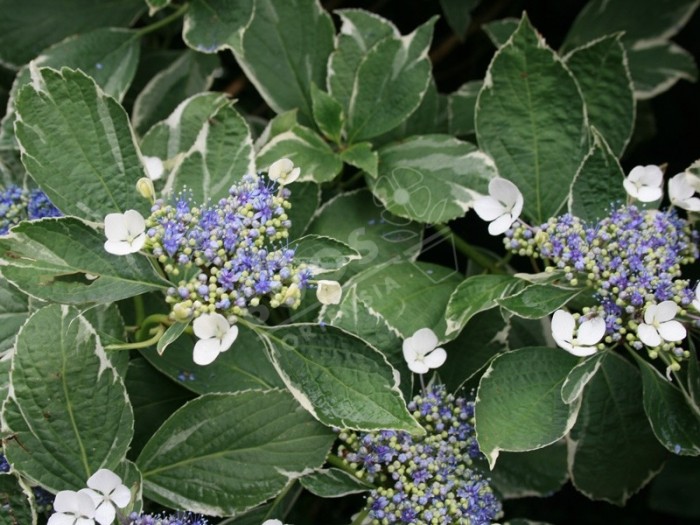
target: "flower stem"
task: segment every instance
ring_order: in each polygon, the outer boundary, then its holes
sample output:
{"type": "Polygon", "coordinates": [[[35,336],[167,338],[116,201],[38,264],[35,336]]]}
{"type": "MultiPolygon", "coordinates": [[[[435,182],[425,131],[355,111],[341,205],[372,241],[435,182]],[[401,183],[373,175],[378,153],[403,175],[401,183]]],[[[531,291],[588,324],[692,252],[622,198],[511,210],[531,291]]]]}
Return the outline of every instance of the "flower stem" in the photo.
{"type": "Polygon", "coordinates": [[[103,348],[107,351],[122,350],[127,350],[145,348],[157,343],[165,332],[164,325],[160,324],[156,327],[151,329],[148,333],[155,334],[150,338],[145,340],[132,343],[128,343],[108,345],[103,348]]]}
{"type": "Polygon", "coordinates": [[[449,226],[442,224],[435,224],[434,227],[437,233],[446,239],[451,239],[457,249],[464,255],[492,273],[503,274],[507,272],[501,268],[499,263],[490,258],[473,246],[454,233],[449,226]]]}
{"type": "Polygon", "coordinates": [[[175,20],[183,16],[189,7],[189,3],[186,3],[181,6],[173,13],[151,24],[142,28],[137,31],[137,36],[140,37],[153,32],[169,24],[175,20]]]}

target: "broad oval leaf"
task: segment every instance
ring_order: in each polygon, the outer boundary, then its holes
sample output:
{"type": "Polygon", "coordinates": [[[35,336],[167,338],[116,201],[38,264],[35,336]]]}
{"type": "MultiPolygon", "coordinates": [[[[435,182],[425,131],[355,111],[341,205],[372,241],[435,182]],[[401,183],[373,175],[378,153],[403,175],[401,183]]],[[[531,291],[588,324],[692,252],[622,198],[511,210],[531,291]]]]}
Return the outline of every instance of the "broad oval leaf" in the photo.
{"type": "Polygon", "coordinates": [[[529,319],[539,319],[552,313],[568,303],[584,291],[584,288],[566,288],[550,285],[532,285],[510,296],[497,299],[497,304],[517,316],[529,319]]]}
{"type": "Polygon", "coordinates": [[[585,387],[595,375],[598,371],[605,356],[605,352],[598,352],[575,366],[568,375],[561,389],[562,400],[568,404],[575,402],[583,393],[585,387]]]}
{"type": "Polygon", "coordinates": [[[279,493],[290,480],[301,476],[305,469],[321,467],[336,436],[333,432],[316,422],[287,392],[278,390],[250,390],[231,394],[207,394],[189,402],[173,414],[147,443],[136,462],[143,475],[145,495],[161,504],[214,516],[234,515],[254,507],[279,493]]]}
{"type": "Polygon", "coordinates": [[[17,475],[3,472],[0,475],[0,499],[3,503],[0,520],[3,524],[12,525],[26,524],[27,525],[37,525],[37,513],[34,505],[32,505],[33,496],[29,488],[22,484],[20,479],[17,475]]]}
{"type": "Polygon", "coordinates": [[[568,198],[570,186],[588,148],[587,121],[583,100],[575,79],[561,59],[550,49],[524,16],[518,28],[505,45],[497,51],[490,65],[477,101],[476,116],[476,133],[479,146],[494,160],[500,176],[512,181],[524,195],[524,214],[536,222],[541,223],[558,214],[568,198]]]}
{"type": "Polygon", "coordinates": [[[662,467],[667,455],[666,450],[659,444],[648,423],[642,404],[642,386],[639,373],[634,366],[615,353],[607,352],[599,370],[585,388],[577,420],[569,435],[569,469],[574,486],[587,497],[622,505],[636,492],[649,482],[662,467]]]}
{"type": "Polygon", "coordinates": [[[632,47],[628,53],[630,69],[634,83],[636,97],[641,100],[652,98],[670,89],[677,81],[682,79],[692,82],[698,81],[698,69],[693,56],[689,52],[672,42],[659,41],[648,44],[632,47]]]}
{"type": "Polygon", "coordinates": [[[389,364],[383,355],[362,340],[336,327],[313,324],[297,324],[273,328],[261,335],[266,342],[271,360],[288,388],[305,409],[326,425],[359,430],[392,429],[420,432],[422,428],[408,412],[400,391],[398,374],[389,364]]]}
{"type": "Polygon", "coordinates": [[[327,498],[332,498],[345,496],[351,494],[363,493],[372,490],[374,486],[345,471],[335,468],[329,469],[320,469],[299,479],[301,485],[310,492],[320,497],[327,498]]]}
{"type": "Polygon", "coordinates": [[[576,421],[578,404],[567,405],[562,401],[560,392],[563,382],[579,359],[561,350],[543,347],[531,347],[512,351],[496,357],[480,380],[475,406],[476,434],[481,449],[492,469],[501,451],[524,451],[540,449],[555,442],[567,434],[576,421]]]}
{"type": "Polygon", "coordinates": [[[295,249],[294,260],[299,263],[304,263],[311,269],[313,274],[317,275],[341,269],[353,261],[361,259],[359,252],[358,252],[345,243],[331,237],[315,235],[307,235],[290,244],[291,248],[295,249]]]}
{"type": "Polygon", "coordinates": [[[133,414],[123,381],[111,364],[92,326],[73,308],[63,305],[50,305],[34,313],[19,332],[12,366],[10,395],[3,406],[2,419],[5,430],[17,438],[5,441],[5,452],[10,462],[27,477],[51,491],[83,488],[88,477],[100,468],[114,469],[125,457],[133,432],[133,414]]]}
{"type": "Polygon", "coordinates": [[[377,179],[367,178],[368,183],[373,192],[393,214],[423,223],[439,223],[462,217],[472,206],[474,199],[486,193],[489,181],[496,176],[496,169],[492,160],[473,145],[446,135],[427,135],[408,138],[400,143],[382,148],[379,152],[379,175],[377,179]]]}
{"type": "Polygon", "coordinates": [[[0,354],[13,347],[16,334],[29,316],[29,298],[0,275],[0,354]]]}
{"type": "Polygon", "coordinates": [[[255,0],[239,0],[233,3],[229,0],[192,0],[189,4],[189,8],[185,16],[183,28],[183,38],[187,45],[193,49],[202,53],[215,53],[226,48],[241,52],[241,40],[243,32],[252,19],[255,6],[255,0]]]}
{"type": "Polygon", "coordinates": [[[52,202],[66,215],[73,215],[96,222],[102,222],[108,213],[135,209],[145,214],[149,205],[135,190],[136,181],[145,175],[126,112],[113,98],[105,94],[92,79],[80,71],[63,69],[59,72],[49,68],[34,70],[32,83],[21,89],[16,102],[17,119],[15,127],[24,166],[52,202]]]}
{"type": "Polygon", "coordinates": [[[9,235],[0,238],[0,263],[4,277],[27,294],[45,300],[72,304],[91,303],[109,303],[153,290],[165,290],[168,285],[154,270],[147,258],[139,254],[115,257],[104,250],[105,235],[72,216],[21,223],[13,228],[9,235]]]}

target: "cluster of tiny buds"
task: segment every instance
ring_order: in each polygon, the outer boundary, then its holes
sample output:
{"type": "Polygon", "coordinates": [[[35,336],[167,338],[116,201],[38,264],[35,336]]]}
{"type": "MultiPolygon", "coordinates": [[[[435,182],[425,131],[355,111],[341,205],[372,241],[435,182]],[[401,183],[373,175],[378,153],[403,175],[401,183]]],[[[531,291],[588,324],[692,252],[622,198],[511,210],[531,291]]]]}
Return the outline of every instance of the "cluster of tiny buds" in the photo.
{"type": "Polygon", "coordinates": [[[339,436],[341,443],[338,452],[350,468],[356,471],[358,476],[376,484],[367,501],[371,522],[376,525],[425,523],[432,524],[468,523],[472,525],[487,525],[500,516],[502,508],[488,481],[472,468],[472,460],[480,456],[473,425],[474,405],[465,399],[447,393],[444,386],[433,386],[425,394],[416,396],[407,406],[426,432],[424,436],[414,436],[406,432],[389,430],[368,432],[340,431],[339,436]]]}
{"type": "Polygon", "coordinates": [[[29,190],[15,185],[11,185],[5,189],[0,188],[0,235],[8,234],[9,228],[24,220],[34,220],[46,217],[56,217],[61,216],[60,212],[49,200],[45,193],[38,189],[29,190]]]}
{"type": "Polygon", "coordinates": [[[578,218],[569,214],[556,217],[537,227],[530,227],[518,221],[505,233],[504,242],[507,249],[517,254],[544,259],[547,263],[546,271],[560,273],[565,281],[574,286],[586,286],[594,291],[596,305],[585,309],[574,317],[578,325],[596,318],[602,318],[605,322],[604,336],[599,346],[625,342],[635,349],[649,348],[649,355],[654,358],[664,351],[672,364],[687,358],[689,353],[676,344],[686,335],[674,324],[675,334],[666,339],[644,327],[671,321],[676,315],[685,316],[687,307],[694,303],[695,294],[689,280],[681,278],[681,267],[698,259],[698,233],[672,208],[666,211],[638,209],[635,205],[624,205],[611,210],[610,215],[592,224],[587,224],[578,218]],[[655,318],[654,314],[661,305],[660,316],[655,318]]]}
{"type": "Polygon", "coordinates": [[[167,515],[163,513],[159,514],[140,514],[133,512],[128,517],[127,525],[208,525],[209,521],[197,514],[189,512],[179,512],[167,515]]]}
{"type": "Polygon", "coordinates": [[[166,299],[172,306],[172,314],[175,320],[184,321],[203,314],[218,313],[228,317],[246,315],[250,307],[256,307],[264,300],[273,308],[284,306],[295,308],[300,304],[301,292],[308,284],[312,272],[303,265],[294,262],[294,250],[288,247],[289,229],[292,225],[287,213],[291,206],[288,189],[260,175],[247,175],[229,190],[228,196],[211,205],[194,206],[186,191],[179,195],[172,204],[157,199],[152,208],[152,214],[146,219],[146,239],[144,248],[155,256],[171,278],[182,277],[176,286],[169,288],[166,299]]]}

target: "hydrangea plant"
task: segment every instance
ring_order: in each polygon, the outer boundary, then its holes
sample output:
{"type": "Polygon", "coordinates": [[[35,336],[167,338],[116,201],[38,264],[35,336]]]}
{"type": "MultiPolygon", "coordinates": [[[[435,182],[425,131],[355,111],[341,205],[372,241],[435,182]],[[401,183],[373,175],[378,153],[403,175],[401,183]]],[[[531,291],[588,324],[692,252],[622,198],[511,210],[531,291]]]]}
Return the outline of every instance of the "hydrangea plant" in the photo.
{"type": "Polygon", "coordinates": [[[698,75],[694,57],[680,46],[697,27],[697,1],[595,0],[560,7],[471,1],[387,2],[367,10],[347,0],[127,0],[103,3],[0,0],[0,98],[5,109],[0,124],[0,523],[31,525],[416,525],[671,520],[700,518],[692,503],[700,451],[700,370],[696,348],[700,326],[697,217],[700,212],[700,162],[676,145],[693,133],[666,132],[661,118],[691,112],[673,98],[698,75]]]}

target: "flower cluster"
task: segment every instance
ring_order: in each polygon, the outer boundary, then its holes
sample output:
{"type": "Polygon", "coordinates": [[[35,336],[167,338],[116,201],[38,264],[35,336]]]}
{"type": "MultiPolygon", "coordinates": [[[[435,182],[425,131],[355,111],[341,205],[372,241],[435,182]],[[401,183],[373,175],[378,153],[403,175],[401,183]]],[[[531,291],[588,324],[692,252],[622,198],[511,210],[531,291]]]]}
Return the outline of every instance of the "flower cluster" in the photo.
{"type": "Polygon", "coordinates": [[[134,512],[128,516],[127,525],[208,525],[209,521],[199,515],[188,512],[178,512],[174,514],[167,515],[163,513],[159,514],[138,514],[134,512]]]}
{"type": "Polygon", "coordinates": [[[8,232],[9,228],[23,220],[33,220],[48,217],[56,217],[61,216],[60,212],[49,200],[45,193],[37,189],[28,190],[15,185],[12,185],[5,189],[0,188],[0,235],[4,235],[8,232]]]}
{"type": "Polygon", "coordinates": [[[294,308],[299,305],[301,292],[306,286],[311,275],[309,269],[294,263],[294,250],[287,246],[288,231],[291,225],[287,212],[291,205],[288,200],[289,190],[261,176],[248,175],[230,189],[228,196],[211,205],[195,207],[185,193],[180,195],[173,204],[167,204],[161,200],[156,201],[146,222],[146,235],[145,248],[156,257],[170,276],[191,275],[192,271],[182,271],[196,268],[193,276],[180,280],[177,286],[169,289],[167,300],[173,307],[174,315],[179,321],[207,313],[219,312],[225,315],[245,315],[250,307],[256,307],[266,298],[272,308],[284,305],[294,308]]]}
{"type": "Polygon", "coordinates": [[[348,431],[340,432],[341,446],[338,453],[358,474],[377,486],[368,499],[369,515],[373,524],[461,524],[482,525],[489,524],[501,514],[501,505],[486,479],[471,468],[472,460],[480,456],[473,425],[474,404],[463,398],[448,394],[443,386],[433,386],[425,394],[417,396],[408,404],[408,408],[426,431],[425,436],[413,436],[407,432],[386,430],[363,433],[348,431]]]}

